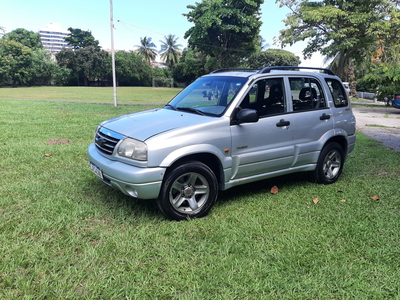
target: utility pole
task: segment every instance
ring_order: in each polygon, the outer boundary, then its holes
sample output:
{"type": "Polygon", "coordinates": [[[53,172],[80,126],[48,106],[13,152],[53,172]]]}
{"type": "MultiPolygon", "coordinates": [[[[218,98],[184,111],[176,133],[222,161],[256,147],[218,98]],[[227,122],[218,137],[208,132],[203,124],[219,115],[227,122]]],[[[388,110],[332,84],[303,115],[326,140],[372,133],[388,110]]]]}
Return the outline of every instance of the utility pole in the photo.
{"type": "Polygon", "coordinates": [[[114,41],[114,37],[113,30],[114,32],[113,13],[113,7],[112,0],[110,0],[110,22],[111,36],[111,40],[112,60],[112,65],[113,81],[114,101],[114,106],[117,107],[117,100],[116,81],[115,64],[115,60],[114,41]]]}

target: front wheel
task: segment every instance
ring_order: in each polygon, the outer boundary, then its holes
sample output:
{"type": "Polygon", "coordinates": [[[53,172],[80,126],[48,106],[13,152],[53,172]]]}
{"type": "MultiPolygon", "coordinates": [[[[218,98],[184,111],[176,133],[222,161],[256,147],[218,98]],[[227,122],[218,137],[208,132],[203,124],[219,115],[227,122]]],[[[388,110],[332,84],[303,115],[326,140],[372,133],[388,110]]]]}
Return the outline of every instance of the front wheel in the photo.
{"type": "Polygon", "coordinates": [[[314,180],[319,183],[327,184],[331,184],[337,181],[342,171],[343,166],[344,162],[344,152],[341,146],[338,143],[332,142],[325,146],[321,152],[320,156],[318,160],[317,166],[313,174],[314,180]]]}
{"type": "Polygon", "coordinates": [[[190,161],[177,167],[167,174],[162,186],[159,197],[157,199],[157,205],[164,214],[171,219],[176,220],[182,220],[188,218],[204,217],[208,213],[214,204],[218,195],[218,183],[214,173],[207,165],[197,161],[190,161]]]}

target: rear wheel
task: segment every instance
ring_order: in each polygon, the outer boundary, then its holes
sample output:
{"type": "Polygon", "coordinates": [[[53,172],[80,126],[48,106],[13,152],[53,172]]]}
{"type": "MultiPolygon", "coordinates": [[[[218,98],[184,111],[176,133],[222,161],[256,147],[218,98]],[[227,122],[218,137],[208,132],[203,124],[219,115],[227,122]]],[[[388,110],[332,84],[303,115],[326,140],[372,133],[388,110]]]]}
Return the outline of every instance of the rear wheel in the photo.
{"type": "Polygon", "coordinates": [[[216,200],[218,193],[218,183],[214,173],[207,165],[197,161],[191,161],[177,167],[167,174],[162,186],[159,197],[157,199],[157,205],[164,214],[171,219],[176,220],[182,220],[188,218],[197,218],[205,216],[210,211],[216,200]]]}
{"type": "Polygon", "coordinates": [[[337,181],[342,171],[343,166],[344,162],[344,152],[342,148],[339,144],[335,142],[331,142],[325,146],[321,152],[320,156],[318,160],[317,166],[313,174],[314,180],[319,183],[327,184],[331,184],[337,181]]]}

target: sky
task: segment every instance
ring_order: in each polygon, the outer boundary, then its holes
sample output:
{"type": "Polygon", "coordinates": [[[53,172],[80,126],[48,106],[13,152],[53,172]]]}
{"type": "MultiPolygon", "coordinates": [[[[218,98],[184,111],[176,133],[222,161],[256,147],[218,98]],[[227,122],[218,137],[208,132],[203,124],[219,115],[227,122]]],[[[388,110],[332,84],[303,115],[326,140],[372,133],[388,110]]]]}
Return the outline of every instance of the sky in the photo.
{"type": "MultiPolygon", "coordinates": [[[[67,31],[68,27],[90,30],[103,49],[111,49],[110,10],[110,0],[70,0],[66,1],[54,0],[0,0],[0,26],[9,32],[18,28],[22,28],[36,32],[40,29],[44,29],[48,23],[61,23],[61,29],[67,31]]],[[[140,45],[140,38],[150,37],[160,50],[160,42],[167,34],[174,34],[178,38],[178,43],[185,47],[188,43],[184,38],[184,33],[195,24],[189,22],[183,14],[189,11],[186,5],[192,5],[202,0],[154,0],[150,1],[142,0],[112,0],[113,5],[114,33],[114,49],[119,50],[134,50],[136,45],[140,45]]],[[[262,18],[261,35],[272,48],[281,48],[274,44],[274,37],[278,36],[280,30],[284,28],[283,20],[290,11],[286,8],[281,8],[272,0],[265,0],[261,8],[262,18]]],[[[302,60],[301,66],[316,67],[323,67],[323,57],[317,53],[310,59],[304,60],[302,52],[305,46],[305,42],[300,42],[291,47],[283,48],[293,53],[302,60]]]]}

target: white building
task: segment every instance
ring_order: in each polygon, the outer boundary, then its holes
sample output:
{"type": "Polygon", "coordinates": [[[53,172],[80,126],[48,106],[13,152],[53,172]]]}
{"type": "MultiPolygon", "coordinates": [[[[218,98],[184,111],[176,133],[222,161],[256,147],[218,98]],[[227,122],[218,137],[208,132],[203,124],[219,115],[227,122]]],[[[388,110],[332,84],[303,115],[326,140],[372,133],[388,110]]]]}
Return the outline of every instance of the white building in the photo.
{"type": "Polygon", "coordinates": [[[51,23],[47,25],[45,29],[41,29],[37,32],[40,34],[41,41],[43,45],[44,48],[54,54],[58,52],[63,48],[71,48],[73,47],[67,44],[69,43],[65,41],[64,38],[67,37],[70,32],[61,30],[61,24],[59,23],[51,23]]]}

